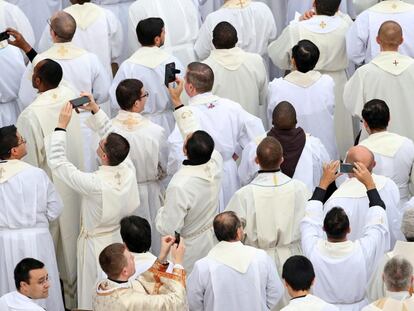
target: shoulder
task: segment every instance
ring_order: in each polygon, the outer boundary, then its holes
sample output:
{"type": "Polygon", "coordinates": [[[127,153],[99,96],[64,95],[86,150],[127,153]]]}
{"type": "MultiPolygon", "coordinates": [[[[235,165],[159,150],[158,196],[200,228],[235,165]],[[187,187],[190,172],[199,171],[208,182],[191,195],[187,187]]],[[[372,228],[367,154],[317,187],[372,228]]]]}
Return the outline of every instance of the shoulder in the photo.
{"type": "Polygon", "coordinates": [[[335,85],[333,84],[335,83],[333,79],[330,75],[326,74],[322,74],[321,78],[318,80],[323,83],[335,85]]]}
{"type": "Polygon", "coordinates": [[[262,12],[268,15],[269,12],[272,16],[273,17],[271,10],[268,5],[262,2],[256,1],[253,2],[252,1],[250,5],[253,10],[260,12],[262,12]]]}

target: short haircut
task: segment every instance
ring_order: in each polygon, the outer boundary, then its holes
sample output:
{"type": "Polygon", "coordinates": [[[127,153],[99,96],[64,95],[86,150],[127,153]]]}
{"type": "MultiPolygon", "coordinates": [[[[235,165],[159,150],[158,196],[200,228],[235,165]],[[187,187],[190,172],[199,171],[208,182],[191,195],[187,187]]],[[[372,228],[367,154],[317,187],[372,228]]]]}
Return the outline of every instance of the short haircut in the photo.
{"type": "Polygon", "coordinates": [[[405,237],[408,242],[414,242],[414,208],[409,208],[404,211],[404,213],[402,219],[401,230],[405,237]]]}
{"type": "Polygon", "coordinates": [[[237,231],[242,225],[240,220],[237,216],[235,212],[231,211],[226,211],[216,215],[214,219],[213,224],[214,231],[218,241],[232,241],[237,239],[237,231]]]}
{"type": "Polygon", "coordinates": [[[318,48],[314,43],[309,40],[301,40],[292,49],[292,57],[295,61],[296,65],[298,71],[305,73],[314,69],[318,61],[320,56],[320,52],[318,48]]]}
{"type": "Polygon", "coordinates": [[[296,111],[292,104],[286,101],[281,101],[283,102],[278,103],[276,107],[274,109],[272,115],[272,123],[275,128],[282,130],[294,129],[296,127],[297,121],[296,111]]]}
{"type": "Polygon", "coordinates": [[[30,271],[44,268],[44,264],[40,261],[33,258],[25,258],[19,262],[16,266],[14,270],[14,278],[16,289],[19,290],[21,286],[20,282],[26,282],[24,283],[30,284],[30,271]]]}
{"type": "Polygon", "coordinates": [[[73,16],[68,13],[64,11],[57,11],[52,17],[50,26],[57,37],[61,39],[61,42],[70,42],[73,38],[76,31],[77,26],[76,21],[73,16]]]}
{"type": "Polygon", "coordinates": [[[161,36],[164,27],[164,23],[162,19],[157,17],[149,17],[151,18],[144,19],[139,22],[136,27],[136,32],[139,43],[143,46],[153,46],[155,43],[155,39],[157,36],[161,36]]]}
{"type": "Polygon", "coordinates": [[[326,215],[324,221],[324,229],[326,233],[328,238],[339,240],[345,238],[348,232],[350,226],[349,219],[346,213],[343,208],[339,207],[333,207],[326,215]]]}
{"type": "Polygon", "coordinates": [[[291,257],[287,259],[283,266],[282,277],[291,288],[296,291],[305,290],[310,290],[312,283],[315,278],[315,274],[313,266],[309,259],[303,256],[296,255],[291,257]]]}
{"type": "Polygon", "coordinates": [[[49,87],[49,89],[53,89],[58,87],[62,79],[63,75],[63,71],[61,65],[55,61],[50,59],[43,59],[39,64],[41,65],[37,67],[36,74],[36,76],[41,79],[41,80],[45,86],[49,87]]]}
{"type": "Polygon", "coordinates": [[[315,0],[315,8],[318,15],[321,15],[334,16],[338,10],[341,2],[341,0],[315,0]]]}
{"type": "Polygon", "coordinates": [[[362,116],[363,120],[367,123],[370,129],[375,130],[382,130],[387,129],[390,118],[390,112],[388,107],[385,101],[378,99],[373,99],[364,104],[362,112],[362,116]]]}
{"type": "Polygon", "coordinates": [[[11,155],[11,149],[17,146],[18,144],[17,129],[14,125],[11,125],[0,128],[0,159],[4,160],[8,159],[11,155]]]}
{"type": "Polygon", "coordinates": [[[141,92],[143,88],[143,84],[140,80],[136,79],[126,79],[121,81],[118,85],[116,89],[116,98],[119,105],[122,110],[130,111],[133,107],[136,101],[141,99],[141,92]]]}
{"type": "Polygon", "coordinates": [[[136,216],[129,216],[123,218],[120,223],[120,230],[121,236],[123,241],[131,252],[138,253],[144,253],[150,250],[151,244],[151,229],[150,225],[146,219],[136,216]]]}
{"type": "Polygon", "coordinates": [[[111,133],[106,137],[106,142],[104,146],[106,155],[108,156],[108,162],[109,166],[117,166],[125,160],[129,153],[130,145],[127,139],[120,135],[116,133],[111,133]]]}
{"type": "Polygon", "coordinates": [[[278,169],[280,165],[280,162],[283,156],[283,149],[280,143],[276,138],[268,136],[264,138],[258,146],[256,151],[257,157],[259,164],[262,169],[269,170],[278,169]]]}
{"type": "Polygon", "coordinates": [[[198,130],[193,133],[186,143],[186,147],[188,160],[190,160],[193,164],[198,165],[206,163],[211,159],[211,156],[214,150],[214,145],[215,147],[214,141],[210,135],[206,131],[198,130]]]}
{"type": "Polygon", "coordinates": [[[410,262],[406,259],[399,256],[395,256],[387,262],[384,268],[384,272],[383,274],[384,278],[384,282],[388,291],[406,291],[410,287],[413,273],[413,268],[410,262]]]}
{"type": "Polygon", "coordinates": [[[198,62],[191,62],[187,67],[186,79],[188,83],[192,84],[195,89],[200,93],[204,93],[209,92],[212,90],[214,83],[214,75],[213,71],[210,66],[206,64],[198,62]]]}
{"type": "Polygon", "coordinates": [[[235,47],[238,41],[237,31],[233,25],[227,22],[224,21],[217,24],[213,31],[213,37],[212,41],[215,48],[218,49],[230,49],[235,47]]]}
{"type": "Polygon", "coordinates": [[[110,278],[115,280],[121,273],[124,268],[128,265],[128,261],[124,254],[126,247],[123,243],[113,243],[103,249],[99,256],[99,263],[102,269],[107,275],[110,278]]]}

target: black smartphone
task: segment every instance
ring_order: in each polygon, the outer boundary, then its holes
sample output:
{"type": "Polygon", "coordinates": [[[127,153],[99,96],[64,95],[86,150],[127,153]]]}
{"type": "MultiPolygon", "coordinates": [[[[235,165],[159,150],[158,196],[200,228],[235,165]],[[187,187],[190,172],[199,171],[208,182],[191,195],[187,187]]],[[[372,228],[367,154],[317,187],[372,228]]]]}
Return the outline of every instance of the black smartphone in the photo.
{"type": "Polygon", "coordinates": [[[181,71],[177,69],[175,63],[173,62],[174,63],[169,63],[165,65],[165,84],[167,88],[168,86],[168,84],[175,81],[176,79],[176,74],[180,73],[181,71]]]}
{"type": "Polygon", "coordinates": [[[0,41],[2,41],[6,40],[10,38],[10,35],[6,32],[8,31],[3,31],[5,32],[1,32],[0,35],[0,41]]]}
{"type": "Polygon", "coordinates": [[[89,97],[85,96],[81,96],[83,97],[75,98],[77,99],[70,100],[70,104],[71,103],[73,108],[77,108],[85,104],[90,102],[89,97]]]}
{"type": "Polygon", "coordinates": [[[175,239],[174,243],[177,244],[181,243],[180,242],[180,233],[177,233],[175,230],[175,239]]]}
{"type": "Polygon", "coordinates": [[[353,168],[354,168],[353,164],[345,163],[341,163],[340,166],[340,173],[353,173],[353,168]]]}

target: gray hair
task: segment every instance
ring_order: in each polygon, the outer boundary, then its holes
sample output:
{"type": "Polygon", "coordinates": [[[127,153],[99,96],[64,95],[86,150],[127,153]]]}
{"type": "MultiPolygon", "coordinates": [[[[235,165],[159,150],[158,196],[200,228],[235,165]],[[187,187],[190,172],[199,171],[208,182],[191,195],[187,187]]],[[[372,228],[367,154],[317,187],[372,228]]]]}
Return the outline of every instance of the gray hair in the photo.
{"type": "Polygon", "coordinates": [[[400,256],[395,256],[387,262],[384,268],[383,276],[384,280],[387,290],[392,291],[407,291],[411,284],[412,277],[413,273],[413,268],[410,262],[404,258],[400,256]]]}
{"type": "Polygon", "coordinates": [[[409,208],[404,212],[402,220],[401,229],[402,232],[407,240],[408,241],[413,241],[414,243],[414,208],[409,208]]]}

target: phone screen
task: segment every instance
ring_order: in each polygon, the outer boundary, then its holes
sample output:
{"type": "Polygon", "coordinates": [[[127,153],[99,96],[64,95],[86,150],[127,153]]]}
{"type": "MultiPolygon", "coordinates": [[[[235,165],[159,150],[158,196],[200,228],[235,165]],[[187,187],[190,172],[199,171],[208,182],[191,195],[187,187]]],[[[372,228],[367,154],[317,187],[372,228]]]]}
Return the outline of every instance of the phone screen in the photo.
{"type": "Polygon", "coordinates": [[[6,32],[8,31],[3,31],[5,32],[1,32],[0,35],[0,41],[2,41],[6,40],[10,38],[10,35],[6,32]]]}
{"type": "Polygon", "coordinates": [[[87,96],[82,96],[84,97],[75,98],[77,99],[70,100],[71,105],[72,103],[73,108],[77,108],[87,103],[89,103],[90,100],[89,99],[87,96]]]}
{"type": "Polygon", "coordinates": [[[341,163],[340,166],[340,173],[353,173],[353,169],[355,167],[351,164],[347,163],[341,163]]]}

